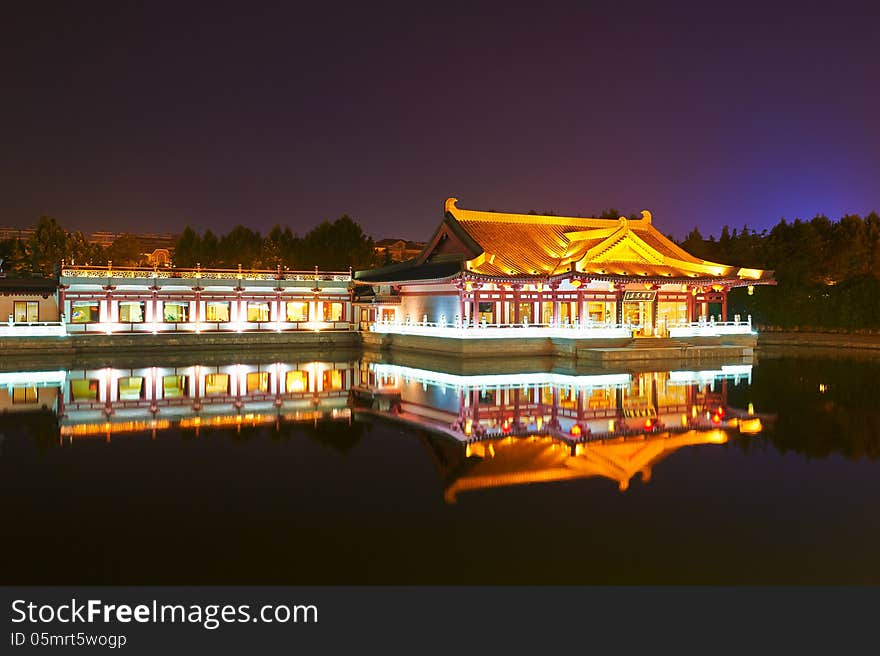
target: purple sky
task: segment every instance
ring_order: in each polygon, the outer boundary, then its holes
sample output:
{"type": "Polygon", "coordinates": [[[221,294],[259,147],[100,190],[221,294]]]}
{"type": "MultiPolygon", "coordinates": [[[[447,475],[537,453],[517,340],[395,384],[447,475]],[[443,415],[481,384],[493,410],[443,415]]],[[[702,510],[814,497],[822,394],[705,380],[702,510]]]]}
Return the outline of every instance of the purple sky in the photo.
{"type": "Polygon", "coordinates": [[[42,213],[54,216],[69,230],[179,231],[185,223],[221,232],[240,222],[264,232],[277,221],[302,234],[318,222],[348,213],[375,237],[427,239],[441,218],[444,198],[455,194],[465,208],[588,214],[613,206],[627,214],[650,208],[660,230],[680,236],[694,226],[717,235],[722,224],[767,228],[779,219],[880,211],[880,11],[867,3],[757,3],[585,3],[516,9],[509,3],[475,9],[473,3],[337,4],[309,13],[288,2],[194,5],[122,2],[21,4],[5,10],[0,26],[0,69],[4,91],[0,111],[0,225],[31,225],[42,213]]]}

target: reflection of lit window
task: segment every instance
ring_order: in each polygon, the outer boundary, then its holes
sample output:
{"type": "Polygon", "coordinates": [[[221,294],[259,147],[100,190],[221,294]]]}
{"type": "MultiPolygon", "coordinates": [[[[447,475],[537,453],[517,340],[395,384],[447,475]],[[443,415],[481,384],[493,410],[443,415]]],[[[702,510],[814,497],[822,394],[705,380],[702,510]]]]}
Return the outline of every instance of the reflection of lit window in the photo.
{"type": "Polygon", "coordinates": [[[18,387],[12,389],[12,399],[13,403],[22,403],[26,404],[31,403],[36,403],[38,399],[38,391],[36,387],[26,387],[24,388],[18,387]]]}
{"type": "Polygon", "coordinates": [[[220,395],[227,394],[229,389],[229,374],[208,374],[205,378],[205,395],[220,395]]]}
{"type": "Polygon", "coordinates": [[[268,392],[269,384],[269,377],[268,372],[253,372],[247,374],[246,380],[247,390],[248,393],[261,392],[268,392]]]}
{"type": "Polygon", "coordinates": [[[99,321],[99,303],[90,301],[76,301],[72,303],[71,323],[90,323],[99,321]]]}
{"type": "Polygon", "coordinates": [[[616,396],[607,389],[603,388],[594,388],[591,392],[588,402],[589,409],[605,409],[613,407],[616,396]]]}
{"type": "Polygon", "coordinates": [[[92,401],[97,400],[98,389],[99,381],[94,379],[76,379],[71,382],[71,390],[74,401],[92,401]]]}
{"type": "Polygon", "coordinates": [[[205,320],[209,322],[229,322],[229,302],[223,302],[213,301],[206,304],[206,315],[205,320]]]}
{"type": "Polygon", "coordinates": [[[163,377],[163,398],[179,398],[187,396],[187,377],[179,375],[169,375],[163,377]]]}
{"type": "Polygon", "coordinates": [[[14,301],[14,320],[16,323],[31,322],[39,322],[39,303],[35,301],[14,301]]]}
{"type": "Polygon", "coordinates": [[[341,370],[327,370],[323,372],[323,390],[341,390],[343,387],[343,379],[341,370]]]}
{"type": "Polygon", "coordinates": [[[324,321],[341,321],[343,312],[343,303],[337,302],[325,302],[323,305],[324,321]]]}
{"type": "Polygon", "coordinates": [[[143,387],[143,377],[127,377],[119,379],[119,400],[137,400],[141,398],[143,387]]]}
{"type": "Polygon", "coordinates": [[[577,404],[577,392],[572,388],[559,388],[558,404],[560,408],[569,409],[575,408],[577,404]]]}
{"type": "Polygon", "coordinates": [[[163,304],[164,318],[165,323],[185,323],[188,321],[189,309],[189,304],[186,302],[166,302],[163,304]]]}
{"type": "Polygon", "coordinates": [[[288,371],[286,375],[286,391],[290,393],[303,392],[309,388],[308,372],[299,370],[295,371],[288,371]]]}
{"type": "Polygon", "coordinates": [[[119,303],[119,321],[123,323],[139,323],[144,321],[144,302],[133,302],[125,301],[119,303]]]}
{"type": "Polygon", "coordinates": [[[286,302],[286,320],[290,322],[299,322],[308,321],[309,313],[309,304],[306,302],[300,302],[286,302]]]}
{"type": "Polygon", "coordinates": [[[247,322],[265,322],[270,320],[270,314],[269,303],[265,302],[248,302],[247,307],[247,322]]]}

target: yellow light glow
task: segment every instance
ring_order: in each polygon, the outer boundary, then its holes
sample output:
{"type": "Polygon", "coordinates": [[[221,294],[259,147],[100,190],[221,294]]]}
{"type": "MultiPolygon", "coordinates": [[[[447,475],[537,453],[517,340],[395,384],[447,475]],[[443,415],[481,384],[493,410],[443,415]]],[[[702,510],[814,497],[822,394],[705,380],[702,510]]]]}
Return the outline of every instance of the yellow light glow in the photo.
{"type": "Polygon", "coordinates": [[[756,434],[761,432],[763,428],[762,424],[759,418],[755,417],[754,418],[741,420],[739,423],[739,429],[741,433],[750,434],[756,434]]]}
{"type": "Polygon", "coordinates": [[[578,288],[582,285],[582,281],[579,279],[571,279],[570,284],[573,288],[577,289],[578,288]]]}
{"type": "Polygon", "coordinates": [[[754,294],[754,287],[753,285],[749,285],[747,289],[747,292],[750,296],[754,294]]]}

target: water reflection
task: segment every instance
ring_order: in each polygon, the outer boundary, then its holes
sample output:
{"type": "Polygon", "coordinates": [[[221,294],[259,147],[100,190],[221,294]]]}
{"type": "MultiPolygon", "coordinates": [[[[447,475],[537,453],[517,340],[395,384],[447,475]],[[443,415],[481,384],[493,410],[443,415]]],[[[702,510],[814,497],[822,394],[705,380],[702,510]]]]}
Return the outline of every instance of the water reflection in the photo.
{"type": "Polygon", "coordinates": [[[102,438],[110,443],[114,435],[146,432],[153,436],[170,428],[198,435],[205,429],[235,430],[265,426],[281,431],[284,424],[309,424],[320,441],[339,443],[341,452],[350,448],[365,424],[380,419],[406,423],[425,437],[443,480],[445,501],[454,502],[461,491],[592,477],[606,477],[625,492],[636,475],[648,482],[657,463],[683,447],[727,442],[729,433],[754,435],[761,432],[768,417],[755,414],[751,402],[744,408],[728,405],[728,390],[751,384],[752,365],[724,365],[713,369],[579,374],[548,372],[464,375],[361,359],[254,364],[205,364],[116,368],[110,367],[0,373],[0,411],[8,417],[20,415],[40,444],[71,444],[75,439],[102,438]]]}

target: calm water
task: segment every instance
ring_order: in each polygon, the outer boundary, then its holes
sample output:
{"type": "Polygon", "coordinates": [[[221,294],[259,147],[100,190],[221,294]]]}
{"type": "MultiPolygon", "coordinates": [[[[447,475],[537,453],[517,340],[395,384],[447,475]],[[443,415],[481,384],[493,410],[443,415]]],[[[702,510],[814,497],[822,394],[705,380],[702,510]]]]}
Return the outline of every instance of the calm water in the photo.
{"type": "Polygon", "coordinates": [[[554,372],[551,376],[507,362],[502,370],[453,374],[455,366],[406,367],[350,358],[227,362],[221,354],[58,371],[49,367],[0,373],[1,582],[6,583],[187,583],[879,583],[880,417],[877,398],[880,363],[773,359],[750,365],[712,366],[705,371],[554,372]]]}

